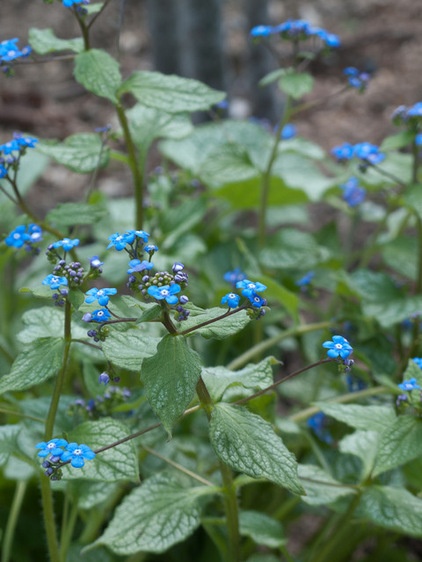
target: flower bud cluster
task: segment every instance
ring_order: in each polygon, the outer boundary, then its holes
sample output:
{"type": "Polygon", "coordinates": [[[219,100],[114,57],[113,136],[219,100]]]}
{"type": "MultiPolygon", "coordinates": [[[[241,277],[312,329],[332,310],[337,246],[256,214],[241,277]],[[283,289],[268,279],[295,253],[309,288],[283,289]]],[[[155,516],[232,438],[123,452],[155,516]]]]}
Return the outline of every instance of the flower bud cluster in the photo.
{"type": "MultiPolygon", "coordinates": [[[[107,387],[106,391],[102,396],[98,395],[93,399],[86,400],[80,399],[75,400],[74,404],[69,407],[68,411],[69,415],[78,416],[82,416],[83,419],[91,419],[96,420],[105,417],[113,415],[114,410],[120,405],[128,401],[131,397],[131,393],[129,389],[125,387],[120,388],[119,386],[113,385],[107,387]]],[[[116,381],[116,377],[112,380],[116,381]]]]}
{"type": "MultiPolygon", "coordinates": [[[[9,169],[15,170],[18,168],[20,159],[26,152],[27,148],[33,148],[39,142],[35,137],[25,136],[20,133],[15,132],[12,139],[3,144],[0,144],[0,179],[8,176],[9,169]]],[[[1,66],[1,47],[2,43],[0,43],[0,68],[1,66]]]]}

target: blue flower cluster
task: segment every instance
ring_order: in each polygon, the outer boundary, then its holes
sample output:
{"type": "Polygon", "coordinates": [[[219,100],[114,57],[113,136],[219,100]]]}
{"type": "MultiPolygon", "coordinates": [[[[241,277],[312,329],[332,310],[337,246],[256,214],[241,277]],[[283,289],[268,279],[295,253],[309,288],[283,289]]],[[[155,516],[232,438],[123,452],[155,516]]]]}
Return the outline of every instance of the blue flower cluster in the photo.
{"type": "Polygon", "coordinates": [[[344,361],[348,359],[353,352],[353,348],[343,336],[337,335],[332,336],[332,341],[326,341],[321,345],[325,348],[328,349],[327,354],[328,357],[334,359],[340,358],[344,361]]]}
{"type": "Polygon", "coordinates": [[[364,142],[362,143],[358,143],[354,145],[347,143],[334,147],[331,151],[332,155],[340,162],[345,162],[357,157],[366,164],[371,165],[377,165],[385,159],[385,154],[379,151],[379,147],[368,142],[364,142]]]}
{"type": "Polygon", "coordinates": [[[398,388],[403,391],[409,392],[415,390],[422,390],[421,386],[418,384],[416,379],[415,378],[411,378],[411,379],[406,380],[399,384],[398,383],[398,388]]]}
{"type": "Polygon", "coordinates": [[[88,5],[90,1],[91,0],[62,0],[62,3],[64,7],[70,8],[77,5],[81,4],[84,5],[88,5]]]}
{"type": "Polygon", "coordinates": [[[415,142],[418,146],[422,145],[422,134],[421,130],[422,124],[422,102],[417,102],[412,106],[408,107],[403,105],[396,108],[392,116],[393,123],[397,125],[406,125],[415,135],[415,142]]]}
{"type": "Polygon", "coordinates": [[[41,465],[46,469],[45,474],[53,479],[59,479],[61,474],[60,469],[65,464],[70,463],[73,468],[81,468],[85,466],[85,461],[89,461],[94,459],[96,455],[94,451],[88,446],[84,444],[79,444],[75,442],[69,443],[64,439],[53,439],[46,442],[39,442],[35,447],[39,449],[38,456],[46,459],[41,465]]]}
{"type": "Polygon", "coordinates": [[[39,141],[34,137],[28,136],[15,132],[12,140],[5,142],[7,143],[0,144],[0,178],[3,178],[7,176],[9,168],[16,165],[20,157],[25,153],[27,148],[34,148],[39,141]]]}
{"type": "Polygon", "coordinates": [[[40,226],[33,224],[26,225],[20,225],[11,232],[8,235],[5,239],[6,246],[17,248],[18,249],[24,246],[25,250],[29,251],[34,250],[34,245],[42,241],[43,237],[43,232],[40,226]]]}
{"type": "Polygon", "coordinates": [[[256,38],[264,38],[273,35],[277,35],[286,40],[298,42],[307,40],[311,38],[317,38],[321,40],[325,47],[332,48],[336,48],[340,46],[341,42],[337,35],[330,33],[323,29],[312,25],[308,22],[304,20],[289,20],[276,26],[272,26],[260,25],[253,28],[250,32],[251,37],[256,38]]]}
{"type": "MultiPolygon", "coordinates": [[[[262,309],[267,305],[267,300],[257,294],[264,291],[267,287],[261,283],[251,281],[248,279],[244,278],[237,281],[235,285],[236,289],[241,289],[241,293],[249,302],[249,306],[260,310],[260,316],[266,312],[262,309]]],[[[230,292],[223,296],[221,300],[221,304],[226,305],[231,309],[239,308],[240,299],[240,295],[233,292],[230,292]]],[[[225,277],[226,280],[230,279],[230,276],[226,274],[225,277]]],[[[233,274],[235,272],[228,272],[229,274],[233,274]]]]}
{"type": "MultiPolygon", "coordinates": [[[[97,420],[106,417],[115,416],[119,411],[119,406],[128,401],[131,396],[131,391],[127,388],[114,385],[110,385],[104,393],[88,400],[79,398],[75,400],[74,404],[69,407],[68,414],[75,416],[77,420],[86,419],[97,420]]],[[[99,383],[104,385],[108,384],[107,377],[110,378],[106,372],[99,375],[99,383]]],[[[124,415],[131,413],[125,407],[124,415]]],[[[112,379],[115,383],[119,380],[116,376],[112,379]]]]}
{"type": "Polygon", "coordinates": [[[19,50],[18,44],[19,38],[12,38],[14,39],[5,40],[0,43],[0,67],[7,75],[11,75],[10,63],[20,58],[28,57],[32,50],[30,46],[27,46],[19,50]]]}
{"type": "Polygon", "coordinates": [[[361,204],[365,200],[366,194],[366,190],[359,185],[359,180],[354,176],[350,178],[344,183],[339,186],[343,191],[343,200],[351,207],[355,207],[361,204]]]}
{"type": "Polygon", "coordinates": [[[361,92],[364,92],[372,76],[368,73],[359,71],[356,67],[348,67],[343,70],[343,74],[347,77],[349,86],[358,90],[361,92]]]}

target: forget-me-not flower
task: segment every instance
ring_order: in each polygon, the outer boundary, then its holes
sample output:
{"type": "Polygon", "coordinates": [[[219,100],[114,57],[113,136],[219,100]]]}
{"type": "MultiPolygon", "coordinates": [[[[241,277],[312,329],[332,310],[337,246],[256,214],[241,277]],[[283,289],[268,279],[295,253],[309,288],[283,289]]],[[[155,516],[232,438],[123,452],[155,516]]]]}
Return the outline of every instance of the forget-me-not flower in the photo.
{"type": "Polygon", "coordinates": [[[82,468],[87,460],[91,460],[95,458],[96,454],[92,451],[90,447],[84,444],[69,443],[66,448],[61,457],[62,462],[70,462],[71,466],[75,468],[82,468]]]}
{"type": "Polygon", "coordinates": [[[89,304],[97,300],[101,306],[106,306],[109,301],[109,297],[117,293],[117,288],[104,288],[100,289],[92,288],[86,292],[85,302],[89,304]]]}
{"type": "Polygon", "coordinates": [[[331,358],[335,358],[339,357],[344,360],[348,358],[353,351],[353,349],[347,340],[343,337],[339,335],[335,335],[332,337],[332,341],[325,341],[322,345],[323,347],[328,349],[327,356],[331,358]]]}
{"type": "Polygon", "coordinates": [[[177,303],[179,299],[175,295],[181,291],[181,286],[175,283],[171,285],[166,285],[159,287],[154,285],[150,286],[147,290],[148,294],[157,300],[165,300],[168,304],[173,305],[177,303]]]}

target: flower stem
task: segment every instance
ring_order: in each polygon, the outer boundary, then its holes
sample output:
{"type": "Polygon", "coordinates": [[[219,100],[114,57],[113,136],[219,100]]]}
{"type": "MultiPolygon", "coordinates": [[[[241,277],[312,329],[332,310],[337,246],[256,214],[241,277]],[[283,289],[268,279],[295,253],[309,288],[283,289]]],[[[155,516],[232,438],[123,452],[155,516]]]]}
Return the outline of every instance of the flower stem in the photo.
{"type": "Polygon", "coordinates": [[[14,496],[11,505],[3,538],[1,556],[1,562],[9,562],[12,550],[13,540],[15,530],[27,486],[27,481],[18,481],[16,485],[14,496]]]}
{"type": "Polygon", "coordinates": [[[136,229],[143,229],[144,215],[143,209],[144,203],[143,177],[136,153],[136,148],[131,135],[128,121],[124,109],[119,102],[115,107],[120,124],[122,128],[128,154],[128,162],[132,175],[134,187],[135,211],[136,215],[135,219],[136,229]]]}
{"type": "Polygon", "coordinates": [[[57,537],[55,524],[53,500],[50,479],[43,474],[41,474],[40,478],[42,502],[44,519],[45,528],[47,539],[47,544],[50,558],[50,562],[61,562],[57,537]]]}
{"type": "Polygon", "coordinates": [[[226,517],[226,522],[228,534],[228,543],[227,562],[240,562],[240,554],[239,543],[240,539],[239,528],[239,518],[238,505],[235,486],[231,469],[220,460],[220,470],[223,482],[223,488],[226,517]]]}

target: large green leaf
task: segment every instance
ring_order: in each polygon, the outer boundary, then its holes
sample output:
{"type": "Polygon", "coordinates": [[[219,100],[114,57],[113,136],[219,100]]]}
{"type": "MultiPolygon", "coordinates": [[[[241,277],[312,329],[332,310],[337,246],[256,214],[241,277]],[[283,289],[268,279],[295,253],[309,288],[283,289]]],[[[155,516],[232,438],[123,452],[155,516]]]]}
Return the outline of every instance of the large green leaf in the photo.
{"type": "Polygon", "coordinates": [[[399,236],[386,244],[382,248],[382,256],[387,266],[400,275],[408,278],[413,281],[417,279],[419,263],[418,261],[419,251],[417,238],[413,236],[399,236]]]}
{"type": "MultiPolygon", "coordinates": [[[[130,480],[135,482],[139,481],[139,471],[136,451],[132,440],[129,440],[96,455],[94,459],[86,462],[84,468],[76,469],[67,464],[63,469],[63,478],[70,479],[82,479],[112,482],[119,480],[130,480]]],[[[87,445],[93,450],[110,445],[119,440],[126,438],[130,433],[126,425],[110,418],[104,418],[99,421],[89,421],[82,424],[68,434],[68,441],[87,445]]]]}
{"type": "Polygon", "coordinates": [[[118,62],[103,50],[91,49],[81,53],[76,56],[74,73],[75,79],[89,91],[101,97],[107,98],[113,103],[117,103],[118,99],[116,93],[121,85],[122,81],[118,62]]]}
{"type": "Polygon", "coordinates": [[[250,510],[246,511],[240,511],[239,516],[239,529],[241,535],[248,536],[252,538],[256,544],[264,545],[270,548],[278,548],[286,543],[283,528],[280,522],[263,513],[250,510]]]}
{"type": "Polygon", "coordinates": [[[84,203],[72,203],[63,203],[58,205],[48,213],[47,220],[51,223],[67,227],[82,224],[92,224],[97,222],[105,216],[106,210],[100,206],[84,203]]]}
{"type": "Polygon", "coordinates": [[[121,555],[128,555],[143,551],[159,553],[165,551],[173,545],[187,538],[198,527],[200,514],[199,499],[204,493],[208,493],[208,489],[204,487],[190,488],[182,488],[178,482],[163,474],[158,474],[147,480],[139,487],[132,491],[123,501],[116,510],[113,519],[101,537],[91,546],[106,545],[115,553],[121,555]]]}
{"type": "Polygon", "coordinates": [[[358,430],[353,433],[345,436],[339,443],[339,449],[342,453],[356,455],[362,462],[362,469],[361,473],[356,475],[360,481],[365,481],[370,475],[374,466],[378,444],[380,440],[380,435],[377,431],[367,430],[358,430]]]}
{"type": "Polygon", "coordinates": [[[210,152],[201,167],[200,177],[203,182],[211,187],[219,187],[225,184],[246,180],[259,176],[260,172],[251,161],[246,149],[242,146],[234,143],[227,143],[215,147],[210,152]]]}
{"type": "MultiPolygon", "coordinates": [[[[31,309],[25,312],[22,317],[24,328],[18,333],[17,338],[20,342],[27,344],[37,339],[50,337],[55,339],[58,334],[64,333],[64,311],[60,308],[49,306],[38,307],[31,309]]],[[[86,338],[86,329],[76,325],[72,325],[72,338],[86,338]]]]}
{"type": "Polygon", "coordinates": [[[404,489],[389,487],[373,486],[366,489],[363,494],[361,501],[356,513],[357,515],[366,519],[378,526],[394,531],[415,537],[422,537],[422,499],[414,496],[404,489]]]}
{"type": "Polygon", "coordinates": [[[314,82],[312,75],[304,72],[297,72],[292,69],[287,69],[281,77],[278,83],[281,90],[294,99],[298,99],[304,95],[309,93],[312,91],[314,82]]]}
{"type": "Polygon", "coordinates": [[[140,104],[170,113],[176,113],[191,112],[209,109],[212,105],[222,101],[225,97],[225,93],[213,89],[198,81],[173,75],[165,75],[158,72],[144,71],[136,71],[122,85],[118,94],[131,92],[140,104]]]}
{"type": "Polygon", "coordinates": [[[422,455],[422,419],[411,416],[403,415],[398,417],[390,424],[385,429],[380,442],[374,470],[374,476],[404,464],[422,455]]]}
{"type": "Polygon", "coordinates": [[[117,366],[123,368],[136,372],[140,371],[143,360],[147,357],[151,357],[156,351],[157,346],[159,342],[159,338],[150,336],[143,326],[132,326],[125,331],[111,330],[109,335],[101,346],[107,359],[117,366]]]}
{"type": "Polygon", "coordinates": [[[40,142],[38,146],[39,151],[49,156],[59,163],[78,173],[90,173],[97,169],[106,165],[109,157],[109,151],[108,147],[104,147],[98,134],[91,133],[83,133],[69,136],[61,143],[53,144],[45,142],[40,142]]]}
{"type": "Polygon", "coordinates": [[[55,375],[61,367],[63,358],[63,338],[56,338],[48,337],[46,338],[40,338],[31,342],[24,351],[20,352],[13,364],[10,373],[0,378],[0,393],[11,391],[23,390],[41,383],[55,375]]]}
{"type": "Polygon", "coordinates": [[[306,493],[302,500],[310,505],[328,505],[345,496],[355,494],[356,490],[346,485],[342,485],[342,483],[335,479],[318,466],[299,464],[298,469],[299,476],[306,493]]]}
{"type": "MultiPolygon", "coordinates": [[[[195,329],[193,333],[201,335],[206,338],[223,339],[240,331],[251,321],[244,309],[238,312],[222,318],[205,326],[195,329]]],[[[222,308],[215,307],[204,310],[191,305],[187,307],[190,311],[190,315],[186,321],[181,325],[180,329],[186,330],[191,329],[204,323],[224,315],[228,311],[222,308]]]]}
{"type": "Polygon", "coordinates": [[[216,453],[221,460],[235,471],[242,472],[255,478],[265,478],[297,494],[304,493],[297,474],[297,464],[293,454],[288,451],[281,439],[274,431],[271,425],[259,416],[252,413],[243,407],[234,406],[224,403],[218,403],[212,411],[210,426],[210,435],[211,443],[216,453]]]}
{"type": "Polygon", "coordinates": [[[82,38],[66,39],[59,39],[50,28],[45,29],[31,28],[29,31],[29,43],[35,52],[40,55],[44,55],[53,52],[68,50],[78,53],[82,51],[84,47],[82,38]]]}
{"type": "Polygon", "coordinates": [[[341,404],[318,402],[315,405],[320,408],[323,413],[356,429],[376,431],[383,432],[387,426],[394,422],[396,415],[392,406],[382,405],[368,405],[366,406],[354,404],[341,404]]]}
{"type": "Polygon", "coordinates": [[[231,395],[239,397],[248,396],[254,392],[265,388],[272,384],[273,380],[272,366],[278,363],[274,358],[270,357],[256,364],[250,364],[238,371],[232,371],[222,366],[216,367],[206,367],[202,369],[202,377],[213,400],[220,401],[224,394],[226,402],[231,395]]]}
{"type": "Polygon", "coordinates": [[[320,263],[326,261],[329,257],[328,250],[318,245],[312,235],[292,228],[287,228],[274,235],[270,242],[269,246],[263,249],[260,256],[261,262],[265,267],[285,270],[291,268],[304,270],[313,268],[320,263]]]}
{"type": "Polygon", "coordinates": [[[156,354],[152,357],[144,360],[141,373],[141,378],[144,383],[147,397],[153,409],[162,422],[169,434],[174,423],[183,413],[195,395],[195,390],[201,371],[200,359],[196,352],[190,349],[184,337],[167,335],[161,341],[158,345],[156,354]]]}

